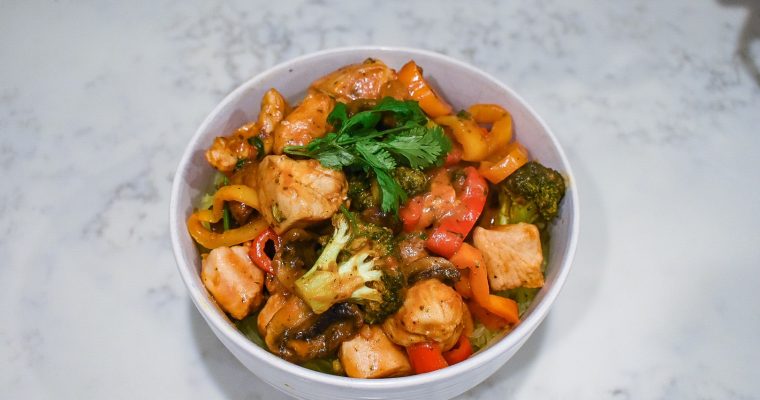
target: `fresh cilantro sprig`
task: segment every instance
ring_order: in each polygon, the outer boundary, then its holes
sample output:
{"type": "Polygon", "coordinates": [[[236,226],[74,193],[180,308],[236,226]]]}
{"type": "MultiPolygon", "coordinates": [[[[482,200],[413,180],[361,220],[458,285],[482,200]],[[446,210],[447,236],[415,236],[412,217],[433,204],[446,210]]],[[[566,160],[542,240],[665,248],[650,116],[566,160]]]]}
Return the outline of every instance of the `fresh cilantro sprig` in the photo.
{"type": "Polygon", "coordinates": [[[439,126],[428,126],[428,120],[416,101],[401,101],[387,96],[371,109],[357,113],[349,117],[346,105],[338,102],[326,120],[334,127],[335,131],[312,141],[307,146],[289,146],[284,149],[287,154],[309,157],[319,160],[323,166],[334,169],[351,168],[359,168],[375,175],[382,194],[381,207],[384,212],[397,212],[400,204],[407,199],[407,194],[391,174],[392,170],[399,166],[405,166],[417,169],[422,169],[440,164],[451,148],[451,142],[439,126]],[[394,122],[394,126],[388,127],[381,123],[384,116],[390,116],[394,122]]]}

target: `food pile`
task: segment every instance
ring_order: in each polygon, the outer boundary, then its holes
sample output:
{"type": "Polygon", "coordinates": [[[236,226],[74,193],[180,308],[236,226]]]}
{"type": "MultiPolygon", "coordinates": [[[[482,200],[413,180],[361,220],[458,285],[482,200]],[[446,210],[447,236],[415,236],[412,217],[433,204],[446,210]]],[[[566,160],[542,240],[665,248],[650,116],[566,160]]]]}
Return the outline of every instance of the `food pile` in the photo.
{"type": "Polygon", "coordinates": [[[187,219],[188,230],[202,252],[201,278],[211,296],[248,338],[288,361],[324,372],[358,378],[384,378],[431,372],[462,361],[516,325],[543,283],[551,221],[557,217],[566,186],[561,174],[529,158],[528,152],[515,138],[510,112],[497,104],[475,104],[457,112],[426,80],[420,67],[412,60],[396,71],[377,59],[368,59],[362,63],[345,66],[313,82],[299,104],[291,105],[274,87],[263,95],[258,119],[216,138],[206,152],[208,163],[218,171],[212,190],[201,199],[197,210],[187,219]]]}

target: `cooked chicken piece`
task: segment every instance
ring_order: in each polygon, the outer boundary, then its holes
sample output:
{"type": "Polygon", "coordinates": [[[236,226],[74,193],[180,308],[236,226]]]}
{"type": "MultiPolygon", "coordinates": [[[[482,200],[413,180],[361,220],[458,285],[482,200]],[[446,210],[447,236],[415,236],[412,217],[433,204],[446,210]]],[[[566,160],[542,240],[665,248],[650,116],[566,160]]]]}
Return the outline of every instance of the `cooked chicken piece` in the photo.
{"type": "Polygon", "coordinates": [[[259,306],[262,301],[262,293],[264,281],[264,273],[252,263],[248,255],[248,248],[243,246],[236,246],[232,247],[220,247],[212,250],[202,262],[201,277],[204,284],[221,308],[237,319],[242,319],[259,306]]]}
{"type": "Polygon", "coordinates": [[[223,172],[233,171],[240,160],[254,159],[257,155],[257,149],[247,140],[255,136],[261,139],[264,151],[267,155],[271,151],[273,144],[273,133],[275,129],[284,118],[289,110],[288,104],[279,92],[274,89],[269,89],[262,98],[258,121],[245,124],[227,137],[217,137],[205,154],[208,162],[215,168],[223,172]]]}
{"type": "Polygon", "coordinates": [[[310,91],[301,103],[283,120],[279,124],[274,131],[274,145],[273,150],[274,154],[283,154],[283,151],[286,146],[298,146],[307,144],[312,140],[324,136],[328,131],[327,117],[334,107],[334,100],[330,97],[320,92],[314,91],[310,91]]]}
{"type": "Polygon", "coordinates": [[[401,308],[393,315],[385,320],[382,326],[384,331],[391,341],[405,347],[417,343],[429,341],[434,341],[439,343],[443,351],[451,349],[457,342],[465,326],[464,311],[465,305],[461,297],[455,290],[436,279],[427,279],[414,284],[407,292],[405,300],[401,308]]]}
{"type": "Polygon", "coordinates": [[[336,212],[347,197],[348,184],[343,172],[323,167],[317,160],[294,160],[286,156],[267,156],[259,164],[255,187],[259,197],[259,211],[278,234],[295,227],[303,227],[312,223],[328,219],[336,212]]]}
{"type": "Polygon", "coordinates": [[[308,319],[313,317],[314,315],[308,305],[297,296],[292,295],[287,297],[284,302],[271,317],[264,330],[264,339],[270,351],[282,355],[280,345],[282,342],[284,334],[289,330],[298,326],[308,319]]]}
{"type": "Polygon", "coordinates": [[[404,376],[411,374],[411,366],[404,350],[389,340],[381,328],[376,325],[365,325],[353,339],[342,343],[338,355],[347,375],[354,378],[380,378],[404,376]]]}
{"type": "Polygon", "coordinates": [[[289,106],[283,96],[274,88],[270,88],[264,95],[261,102],[260,113],[259,112],[258,123],[262,134],[269,134],[273,133],[278,124],[284,119],[289,110],[289,106]]]}
{"type": "Polygon", "coordinates": [[[250,158],[256,154],[255,148],[241,135],[234,134],[228,137],[217,137],[205,154],[207,161],[216,169],[223,172],[228,172],[234,170],[238,160],[250,158]]]}
{"type": "Polygon", "coordinates": [[[283,96],[275,89],[272,88],[266,92],[262,98],[257,124],[259,129],[258,137],[261,139],[264,147],[265,153],[268,154],[272,151],[274,140],[274,132],[279,125],[285,118],[286,115],[290,112],[290,108],[283,96]]]}
{"type": "Polygon", "coordinates": [[[341,68],[319,79],[312,83],[311,87],[323,92],[341,102],[346,103],[359,99],[376,99],[380,98],[381,92],[388,82],[396,78],[396,73],[381,61],[369,58],[362,63],[350,65],[341,68]]]}
{"type": "Polygon", "coordinates": [[[486,264],[491,290],[496,291],[504,290],[522,286],[530,288],[543,287],[544,279],[541,269],[543,258],[539,233],[535,225],[523,223],[502,226],[489,230],[479,227],[474,230],[473,237],[474,246],[482,252],[486,264]]]}
{"type": "Polygon", "coordinates": [[[270,296],[264,306],[259,313],[257,319],[257,325],[259,333],[262,337],[266,337],[266,330],[267,326],[276,313],[284,306],[288,299],[284,294],[278,292],[270,296]]]}

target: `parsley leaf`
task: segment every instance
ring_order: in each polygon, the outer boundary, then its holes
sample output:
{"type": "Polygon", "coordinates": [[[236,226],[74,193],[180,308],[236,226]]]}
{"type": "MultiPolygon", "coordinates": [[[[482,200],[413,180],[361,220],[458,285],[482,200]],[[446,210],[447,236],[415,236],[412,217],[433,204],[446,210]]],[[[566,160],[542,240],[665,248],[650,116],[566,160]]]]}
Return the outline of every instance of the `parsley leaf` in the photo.
{"type": "Polygon", "coordinates": [[[451,144],[449,140],[444,134],[442,129],[438,126],[433,128],[415,127],[410,129],[402,134],[396,134],[383,141],[382,145],[395,155],[405,158],[411,168],[420,169],[433,165],[437,165],[438,161],[449,152],[451,148],[451,144]]]}
{"type": "Polygon", "coordinates": [[[359,112],[349,117],[347,105],[338,102],[326,119],[335,130],[321,138],[314,139],[307,146],[287,146],[284,153],[318,159],[323,166],[334,169],[351,168],[358,168],[375,175],[382,194],[381,207],[383,211],[397,213],[399,207],[407,198],[407,194],[391,172],[399,166],[421,169],[441,164],[451,148],[451,143],[439,126],[428,126],[428,120],[416,101],[401,101],[387,96],[371,109],[359,112]],[[380,123],[387,114],[396,125],[388,127],[380,123]]]}

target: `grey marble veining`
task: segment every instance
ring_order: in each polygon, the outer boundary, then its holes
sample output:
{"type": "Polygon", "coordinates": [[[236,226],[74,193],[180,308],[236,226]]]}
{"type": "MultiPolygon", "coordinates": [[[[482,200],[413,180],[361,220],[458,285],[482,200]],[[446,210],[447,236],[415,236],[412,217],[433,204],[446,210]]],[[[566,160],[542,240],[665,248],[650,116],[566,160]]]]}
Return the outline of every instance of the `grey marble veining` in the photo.
{"type": "Polygon", "coordinates": [[[760,148],[760,2],[751,0],[689,1],[446,1],[436,6],[414,1],[358,2],[280,0],[276,2],[144,2],[129,4],[9,1],[0,6],[0,166],[0,385],[4,398],[283,398],[244,369],[218,342],[188,300],[176,271],[168,237],[167,216],[171,178],[185,143],[211,108],[242,81],[281,61],[319,49],[358,44],[400,45],[442,52],[484,69],[520,92],[551,125],[575,167],[583,211],[580,247],[573,272],[554,310],[522,350],[501,371],[461,398],[592,398],[597,399],[758,398],[760,271],[760,199],[758,155],[760,148]]]}

